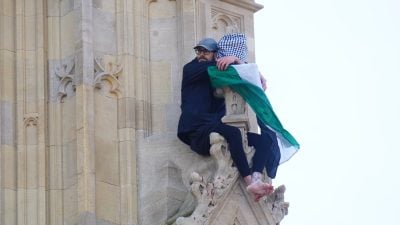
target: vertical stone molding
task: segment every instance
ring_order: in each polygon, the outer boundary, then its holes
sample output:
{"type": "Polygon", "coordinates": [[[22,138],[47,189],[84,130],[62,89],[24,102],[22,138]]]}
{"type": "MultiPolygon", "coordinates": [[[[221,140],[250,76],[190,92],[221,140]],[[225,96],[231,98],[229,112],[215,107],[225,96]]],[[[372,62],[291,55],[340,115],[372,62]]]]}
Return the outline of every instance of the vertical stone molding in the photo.
{"type": "Polygon", "coordinates": [[[0,224],[16,224],[17,212],[17,177],[15,169],[17,167],[16,140],[16,109],[15,111],[16,100],[15,91],[16,93],[15,78],[16,60],[15,35],[16,29],[14,25],[16,21],[15,1],[11,0],[1,0],[0,3],[0,224]]]}
{"type": "Polygon", "coordinates": [[[120,220],[121,224],[139,224],[138,211],[138,194],[137,171],[137,152],[136,137],[138,106],[137,86],[141,85],[137,78],[143,73],[144,63],[144,59],[142,50],[145,46],[143,43],[143,28],[144,14],[143,9],[144,1],[133,1],[117,0],[115,12],[116,22],[116,35],[117,39],[116,43],[117,55],[120,65],[123,69],[118,77],[120,84],[120,88],[123,93],[123,97],[118,98],[117,108],[118,112],[117,119],[119,159],[124,159],[119,161],[120,209],[120,220]]]}
{"type": "Polygon", "coordinates": [[[94,85],[96,89],[94,93],[94,109],[95,111],[94,120],[95,160],[95,170],[96,176],[95,180],[96,194],[96,202],[95,207],[96,217],[96,221],[107,221],[116,224],[121,224],[121,213],[122,207],[121,188],[121,174],[120,170],[126,171],[126,168],[121,168],[120,153],[120,147],[121,143],[119,139],[118,120],[119,111],[118,102],[123,96],[119,89],[120,85],[119,78],[122,68],[116,57],[109,55],[95,57],[95,72],[94,85]]]}
{"type": "Polygon", "coordinates": [[[63,0],[59,1],[47,0],[47,25],[48,67],[48,115],[47,119],[48,123],[47,147],[48,151],[48,210],[47,215],[49,220],[49,224],[76,224],[79,216],[78,204],[77,171],[77,115],[76,108],[82,105],[76,103],[76,86],[82,83],[82,79],[77,77],[76,73],[77,69],[76,62],[78,58],[75,48],[75,35],[79,35],[76,31],[79,23],[73,0],[63,0]]]}
{"type": "Polygon", "coordinates": [[[95,118],[94,105],[95,105],[93,84],[94,78],[94,35],[93,31],[94,27],[93,14],[93,0],[86,0],[84,1],[73,1],[73,11],[74,21],[73,25],[74,39],[75,68],[76,96],[74,100],[76,117],[76,146],[77,202],[78,224],[96,224],[96,196],[97,192],[96,185],[95,156],[95,118]]]}
{"type": "Polygon", "coordinates": [[[46,71],[45,54],[44,39],[46,29],[44,12],[45,4],[43,0],[27,1],[29,0],[15,0],[16,20],[16,84],[17,94],[16,115],[20,119],[16,120],[17,128],[17,187],[17,224],[46,224],[46,195],[45,191],[46,185],[46,150],[45,146],[46,124],[44,118],[46,118],[46,94],[45,90],[46,84],[46,71]]]}
{"type": "Polygon", "coordinates": [[[177,56],[176,42],[177,38],[177,25],[176,21],[177,15],[177,1],[161,0],[151,0],[148,4],[148,44],[149,48],[148,59],[149,71],[147,79],[148,79],[148,87],[146,96],[150,97],[150,107],[148,112],[151,117],[151,133],[158,133],[166,130],[166,123],[164,111],[167,104],[169,104],[171,100],[171,72],[173,69],[171,58],[177,56]],[[161,41],[168,36],[169,42],[161,41]]]}

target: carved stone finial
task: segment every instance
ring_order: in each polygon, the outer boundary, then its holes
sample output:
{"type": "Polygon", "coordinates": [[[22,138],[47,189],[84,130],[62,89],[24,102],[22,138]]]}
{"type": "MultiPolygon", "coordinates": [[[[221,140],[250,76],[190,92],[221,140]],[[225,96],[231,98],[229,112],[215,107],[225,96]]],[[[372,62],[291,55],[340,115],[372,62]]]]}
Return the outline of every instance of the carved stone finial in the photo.
{"type": "Polygon", "coordinates": [[[284,217],[284,216],[288,214],[289,203],[284,201],[284,194],[286,190],[286,186],[282,185],[277,188],[276,188],[272,194],[265,199],[267,206],[271,211],[274,220],[276,224],[280,223],[284,217]]]}

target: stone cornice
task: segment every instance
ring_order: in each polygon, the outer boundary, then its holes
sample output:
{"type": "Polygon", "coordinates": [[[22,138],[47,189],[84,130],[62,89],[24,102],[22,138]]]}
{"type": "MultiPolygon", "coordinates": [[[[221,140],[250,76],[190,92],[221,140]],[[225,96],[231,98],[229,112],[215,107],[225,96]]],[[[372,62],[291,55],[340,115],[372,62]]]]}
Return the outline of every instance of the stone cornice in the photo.
{"type": "Polygon", "coordinates": [[[245,0],[220,0],[220,1],[229,3],[230,4],[246,9],[251,11],[256,12],[263,8],[263,5],[253,2],[255,1],[245,0]]]}

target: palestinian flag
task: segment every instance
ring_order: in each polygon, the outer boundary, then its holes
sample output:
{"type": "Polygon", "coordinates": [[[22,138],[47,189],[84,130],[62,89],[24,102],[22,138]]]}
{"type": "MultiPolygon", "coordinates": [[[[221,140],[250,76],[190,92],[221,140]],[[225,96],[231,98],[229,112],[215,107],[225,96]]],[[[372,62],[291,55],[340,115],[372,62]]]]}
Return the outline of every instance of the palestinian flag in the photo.
{"type": "Polygon", "coordinates": [[[227,70],[221,71],[215,66],[209,67],[208,70],[212,85],[216,88],[229,87],[234,91],[241,95],[254,111],[259,119],[272,130],[276,133],[281,154],[280,164],[286,161],[297,152],[299,148],[299,144],[295,139],[288,131],[284,129],[278,118],[274,112],[270,103],[261,85],[259,72],[256,64],[252,63],[248,64],[233,65],[229,66],[227,70]]]}

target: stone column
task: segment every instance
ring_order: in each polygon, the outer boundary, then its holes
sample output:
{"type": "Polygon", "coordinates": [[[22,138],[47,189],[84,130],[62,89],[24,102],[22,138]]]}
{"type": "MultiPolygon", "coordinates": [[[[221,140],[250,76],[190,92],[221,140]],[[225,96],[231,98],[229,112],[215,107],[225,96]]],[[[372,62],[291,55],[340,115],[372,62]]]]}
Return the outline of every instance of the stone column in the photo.
{"type": "Polygon", "coordinates": [[[15,104],[16,106],[15,87],[16,82],[15,75],[16,58],[15,39],[15,22],[16,18],[15,1],[11,0],[0,0],[0,224],[16,224],[17,220],[17,194],[16,169],[17,163],[16,159],[17,155],[16,148],[15,123],[16,117],[15,104]]]}
{"type": "Polygon", "coordinates": [[[137,118],[138,111],[136,110],[138,105],[142,106],[145,104],[138,104],[137,100],[136,85],[139,83],[137,78],[144,66],[142,64],[144,60],[140,55],[142,46],[141,31],[142,28],[140,14],[143,8],[143,1],[130,1],[118,0],[116,3],[116,54],[122,68],[121,74],[119,80],[121,84],[122,97],[118,98],[118,130],[119,150],[120,188],[121,186],[120,202],[121,216],[120,220],[121,224],[138,224],[138,189],[136,164],[137,158],[136,133],[138,121],[137,118]]]}
{"type": "Polygon", "coordinates": [[[93,30],[93,0],[82,0],[78,1],[74,1],[74,25],[76,26],[74,31],[75,35],[74,47],[75,53],[75,95],[76,132],[77,170],[78,211],[79,217],[78,224],[87,225],[96,223],[96,217],[95,213],[97,188],[96,184],[95,159],[94,115],[94,92],[93,88],[94,74],[93,30]]]}
{"type": "Polygon", "coordinates": [[[47,213],[49,220],[49,224],[61,225],[64,224],[77,224],[79,213],[78,214],[77,161],[76,108],[74,100],[76,95],[75,56],[74,38],[76,26],[74,22],[75,15],[73,1],[69,0],[56,1],[52,0],[47,0],[47,23],[48,27],[47,31],[48,63],[48,130],[48,197],[48,209],[47,213]]]}
{"type": "Polygon", "coordinates": [[[17,153],[17,224],[22,225],[38,225],[47,223],[46,212],[46,196],[45,192],[46,184],[46,150],[45,146],[46,124],[46,66],[44,40],[45,23],[44,22],[44,2],[41,0],[15,0],[16,18],[16,96],[17,153]]]}

